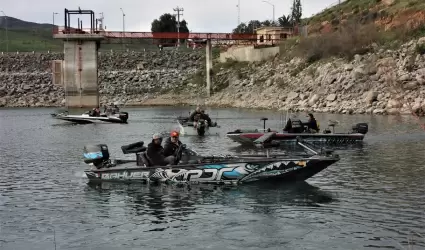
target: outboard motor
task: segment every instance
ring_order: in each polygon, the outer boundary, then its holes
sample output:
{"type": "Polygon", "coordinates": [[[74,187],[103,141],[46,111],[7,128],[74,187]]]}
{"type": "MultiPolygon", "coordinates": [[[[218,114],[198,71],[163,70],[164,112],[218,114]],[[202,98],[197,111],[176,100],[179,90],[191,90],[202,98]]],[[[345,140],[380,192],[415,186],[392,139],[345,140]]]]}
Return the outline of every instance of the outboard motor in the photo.
{"type": "Polygon", "coordinates": [[[366,123],[359,123],[355,125],[352,128],[353,132],[356,133],[366,134],[368,131],[368,124],[366,123]]]}
{"type": "Polygon", "coordinates": [[[126,123],[129,117],[128,112],[120,112],[119,114],[119,118],[125,123],[126,123]]]}
{"type": "Polygon", "coordinates": [[[99,144],[97,145],[86,145],[84,148],[84,162],[87,164],[93,163],[94,166],[98,169],[102,168],[107,161],[108,161],[110,156],[109,153],[108,148],[106,144],[99,144]]]}
{"type": "Polygon", "coordinates": [[[203,136],[205,134],[206,126],[206,121],[202,119],[199,119],[197,123],[197,129],[198,135],[203,136]]]}

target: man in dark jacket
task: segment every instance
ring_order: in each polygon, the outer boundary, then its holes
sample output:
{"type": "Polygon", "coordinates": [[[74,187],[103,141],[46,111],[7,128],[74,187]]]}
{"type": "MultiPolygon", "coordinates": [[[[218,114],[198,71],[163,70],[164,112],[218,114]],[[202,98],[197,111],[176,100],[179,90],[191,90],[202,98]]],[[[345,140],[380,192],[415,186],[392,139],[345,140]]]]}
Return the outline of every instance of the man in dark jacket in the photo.
{"type": "Polygon", "coordinates": [[[153,135],[153,137],[152,142],[148,144],[146,155],[154,166],[159,166],[172,165],[174,164],[174,160],[175,158],[173,156],[169,157],[165,157],[164,153],[164,149],[161,144],[162,142],[162,136],[158,133],[157,133],[153,135]]]}
{"type": "Polygon", "coordinates": [[[194,112],[190,115],[189,119],[191,122],[195,122],[202,117],[201,108],[199,107],[197,107],[194,112]]]}
{"type": "Polygon", "coordinates": [[[287,123],[286,124],[284,129],[283,130],[284,132],[293,133],[302,133],[304,130],[303,123],[294,115],[292,115],[292,117],[288,119],[287,123]]]}
{"type": "Polygon", "coordinates": [[[164,156],[167,157],[172,156],[177,157],[176,153],[178,149],[182,144],[180,140],[179,139],[179,132],[175,131],[172,131],[169,138],[165,141],[164,150],[164,156]]]}
{"type": "Polygon", "coordinates": [[[211,125],[212,127],[212,123],[211,119],[208,114],[206,114],[204,109],[201,109],[201,118],[207,121],[208,123],[209,128],[211,125]]]}
{"type": "Polygon", "coordinates": [[[308,115],[309,119],[308,122],[302,124],[308,127],[308,129],[309,129],[313,132],[318,132],[319,130],[317,122],[314,116],[312,115],[314,114],[309,113],[308,115]]]}

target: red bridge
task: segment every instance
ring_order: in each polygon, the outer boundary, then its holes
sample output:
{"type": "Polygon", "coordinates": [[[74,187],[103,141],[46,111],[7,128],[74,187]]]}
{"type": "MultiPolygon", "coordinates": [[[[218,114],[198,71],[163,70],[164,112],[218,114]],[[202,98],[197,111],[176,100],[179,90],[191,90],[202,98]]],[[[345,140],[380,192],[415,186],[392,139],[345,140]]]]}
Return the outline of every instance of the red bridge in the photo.
{"type": "MultiPolygon", "coordinates": [[[[141,39],[152,39],[156,43],[167,44],[171,43],[163,40],[168,39],[192,39],[193,42],[200,41],[200,42],[208,40],[226,43],[226,42],[234,41],[238,44],[252,44],[257,43],[258,38],[256,34],[244,34],[222,33],[188,33],[166,32],[126,32],[86,29],[66,28],[60,27],[53,30],[53,34],[93,34],[102,35],[105,39],[104,43],[133,43],[135,42],[130,40],[141,39]]],[[[271,37],[266,40],[273,42],[276,42],[281,39],[275,39],[271,37]]]]}
{"type": "Polygon", "coordinates": [[[98,34],[102,35],[106,38],[126,38],[149,39],[200,39],[223,40],[257,40],[257,34],[244,34],[222,33],[188,33],[166,32],[129,32],[107,31],[92,30],[88,29],[62,28],[58,28],[54,29],[53,34],[98,34]]]}

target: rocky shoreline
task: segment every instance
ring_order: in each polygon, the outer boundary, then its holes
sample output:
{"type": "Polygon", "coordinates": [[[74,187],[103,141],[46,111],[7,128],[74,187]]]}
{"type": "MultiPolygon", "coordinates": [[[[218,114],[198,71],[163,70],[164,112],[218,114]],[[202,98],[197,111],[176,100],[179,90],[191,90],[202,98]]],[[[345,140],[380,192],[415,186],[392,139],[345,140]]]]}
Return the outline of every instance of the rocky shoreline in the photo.
{"type": "MultiPolygon", "coordinates": [[[[99,53],[99,85],[101,102],[117,102],[129,104],[137,103],[156,95],[181,87],[188,79],[204,62],[202,51],[187,52],[167,51],[161,51],[155,52],[147,51],[145,52],[123,52],[119,53],[107,52],[99,53]]],[[[43,54],[37,53],[10,53],[0,55],[0,107],[63,107],[65,94],[63,87],[52,84],[50,64],[52,60],[63,60],[63,53],[47,53],[43,54]]]]}
{"type": "MultiPolygon", "coordinates": [[[[425,37],[405,44],[396,50],[386,50],[377,48],[375,52],[364,55],[356,55],[352,61],[337,59],[307,65],[300,59],[293,59],[289,62],[285,62],[278,58],[266,62],[246,64],[236,67],[225,67],[225,65],[216,65],[213,72],[214,94],[209,98],[205,98],[205,89],[202,72],[204,61],[203,50],[188,52],[165,51],[159,52],[134,52],[117,54],[109,53],[101,54],[99,73],[101,102],[117,101],[126,105],[148,106],[159,105],[193,105],[202,104],[214,107],[232,107],[292,110],[293,111],[332,112],[350,114],[362,113],[379,114],[395,114],[416,112],[421,115],[425,109],[425,55],[418,53],[416,49],[418,44],[425,44],[425,37]]],[[[0,106],[12,107],[55,106],[63,106],[63,87],[51,85],[49,65],[51,59],[60,59],[62,54],[32,54],[8,55],[0,55],[0,106]]]]}

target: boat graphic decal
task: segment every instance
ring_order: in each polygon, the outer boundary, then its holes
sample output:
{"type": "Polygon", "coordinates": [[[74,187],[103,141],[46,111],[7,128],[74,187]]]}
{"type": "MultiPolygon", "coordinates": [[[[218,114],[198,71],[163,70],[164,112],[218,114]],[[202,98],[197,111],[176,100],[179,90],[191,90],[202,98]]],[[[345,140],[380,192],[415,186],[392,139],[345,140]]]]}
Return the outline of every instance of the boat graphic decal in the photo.
{"type": "Polygon", "coordinates": [[[276,162],[266,165],[259,169],[239,179],[239,182],[244,182],[257,180],[259,178],[257,177],[266,176],[283,174],[287,172],[288,172],[305,167],[308,163],[308,161],[279,161],[281,162],[276,162]]]}
{"type": "Polygon", "coordinates": [[[84,157],[88,159],[98,159],[103,157],[103,156],[102,152],[92,152],[88,153],[84,153],[84,157]]]}
{"type": "Polygon", "coordinates": [[[308,167],[310,160],[292,161],[284,161],[251,163],[217,164],[204,165],[194,169],[185,169],[162,167],[148,169],[132,170],[124,170],[98,173],[94,172],[87,172],[87,177],[90,179],[113,180],[142,180],[148,182],[186,183],[235,183],[250,182],[258,180],[266,179],[270,177],[283,176],[290,172],[299,170],[308,167]]]}

